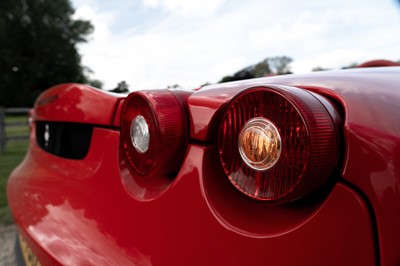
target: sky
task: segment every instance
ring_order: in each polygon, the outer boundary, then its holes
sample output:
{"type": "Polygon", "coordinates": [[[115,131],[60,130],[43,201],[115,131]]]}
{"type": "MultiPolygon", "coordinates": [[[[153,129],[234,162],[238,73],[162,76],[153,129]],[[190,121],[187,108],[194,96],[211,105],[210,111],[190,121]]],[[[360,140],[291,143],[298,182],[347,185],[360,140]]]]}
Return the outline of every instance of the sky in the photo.
{"type": "Polygon", "coordinates": [[[216,83],[224,76],[233,74],[243,68],[261,61],[265,58],[284,55],[292,58],[291,70],[295,73],[307,73],[317,66],[333,69],[374,59],[400,60],[400,1],[392,0],[310,0],[304,1],[282,0],[105,0],[70,0],[76,11],[74,18],[89,19],[96,29],[88,38],[89,42],[79,45],[79,51],[82,56],[82,63],[93,71],[92,77],[104,82],[104,89],[113,89],[123,80],[128,83],[130,90],[163,88],[176,84],[188,88],[195,88],[207,82],[216,83]]]}

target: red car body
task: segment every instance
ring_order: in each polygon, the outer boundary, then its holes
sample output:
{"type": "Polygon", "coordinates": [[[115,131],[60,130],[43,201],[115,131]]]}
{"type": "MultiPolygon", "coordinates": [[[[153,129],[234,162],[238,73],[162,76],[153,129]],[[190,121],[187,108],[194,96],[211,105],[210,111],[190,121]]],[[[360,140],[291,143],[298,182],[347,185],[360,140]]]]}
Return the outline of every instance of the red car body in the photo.
{"type": "MultiPolygon", "coordinates": [[[[11,174],[8,185],[8,199],[24,248],[36,256],[42,265],[64,264],[69,265],[400,265],[400,67],[372,68],[320,72],[303,75],[286,75],[208,86],[193,92],[177,92],[186,102],[184,110],[187,122],[184,156],[175,175],[164,182],[143,181],[134,178],[123,158],[121,139],[121,116],[125,96],[105,93],[83,85],[66,84],[55,87],[43,93],[35,103],[29,150],[24,160],[11,174]],[[301,200],[283,204],[271,204],[248,197],[232,186],[222,168],[216,141],[222,112],[235,96],[254,86],[272,87],[277,85],[294,87],[317,94],[332,103],[340,116],[337,130],[340,140],[338,160],[329,179],[329,185],[309,200],[301,200]],[[47,133],[36,129],[44,123],[58,123],[77,126],[78,133],[68,128],[73,138],[79,138],[79,126],[89,125],[91,132],[87,154],[82,158],[64,158],[74,152],[49,152],[38,143],[37,137],[48,139],[47,133]]],[[[166,158],[172,163],[176,158],[166,158]]]]}

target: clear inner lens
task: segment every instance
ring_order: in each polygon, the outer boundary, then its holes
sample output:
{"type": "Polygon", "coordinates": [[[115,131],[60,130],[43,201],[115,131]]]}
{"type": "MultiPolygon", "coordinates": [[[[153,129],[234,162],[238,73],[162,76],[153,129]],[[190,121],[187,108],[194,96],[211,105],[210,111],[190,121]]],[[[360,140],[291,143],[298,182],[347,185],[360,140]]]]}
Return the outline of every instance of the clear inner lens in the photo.
{"type": "Polygon", "coordinates": [[[131,128],[130,132],[132,144],[139,153],[144,153],[148,150],[150,139],[149,127],[144,117],[140,115],[137,115],[133,120],[131,124],[131,128]]]}
{"type": "Polygon", "coordinates": [[[272,122],[267,119],[259,117],[251,119],[246,123],[239,136],[239,152],[244,162],[250,167],[259,171],[266,170],[272,167],[279,159],[281,152],[281,138],[279,132],[272,122]]]}

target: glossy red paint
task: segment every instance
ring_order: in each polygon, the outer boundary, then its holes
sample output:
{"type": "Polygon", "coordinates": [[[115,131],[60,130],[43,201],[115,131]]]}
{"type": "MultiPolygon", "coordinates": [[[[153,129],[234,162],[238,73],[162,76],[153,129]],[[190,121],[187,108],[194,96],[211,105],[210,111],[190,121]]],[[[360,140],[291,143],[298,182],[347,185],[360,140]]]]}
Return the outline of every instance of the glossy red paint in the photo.
{"type": "Polygon", "coordinates": [[[138,201],[128,194],[120,178],[120,171],[124,171],[124,166],[120,165],[117,158],[119,133],[111,130],[95,129],[91,149],[87,157],[81,161],[65,160],[43,152],[37,145],[33,144],[26,159],[14,172],[9,184],[9,200],[17,223],[41,261],[55,263],[81,265],[150,265],[202,265],[206,264],[251,265],[291,265],[295,264],[314,265],[374,265],[375,259],[373,229],[368,210],[362,198],[343,184],[337,184],[326,199],[311,205],[299,206],[273,207],[255,203],[238,193],[221,175],[221,171],[215,171],[216,154],[214,148],[191,145],[180,173],[163,194],[151,201],[138,201]]]}
{"type": "Polygon", "coordinates": [[[194,94],[189,100],[189,106],[191,117],[191,136],[196,139],[206,141],[211,141],[220,110],[224,108],[229,99],[244,89],[250,86],[276,84],[294,86],[309,90],[334,100],[344,109],[344,122],[343,131],[346,150],[342,154],[341,158],[343,165],[341,173],[342,177],[361,190],[371,203],[376,219],[379,238],[379,247],[382,265],[396,265],[400,263],[400,254],[397,247],[400,246],[400,213],[398,212],[400,199],[400,163],[399,159],[400,135],[399,111],[400,93],[400,67],[387,67],[383,68],[356,69],[297,75],[277,76],[266,78],[211,86],[194,94]]]}
{"type": "Polygon", "coordinates": [[[381,59],[377,60],[373,60],[366,62],[362,63],[361,65],[357,66],[358,68],[373,67],[381,67],[396,66],[400,66],[400,63],[395,62],[387,60],[381,59]]]}
{"type": "MultiPolygon", "coordinates": [[[[399,166],[400,128],[398,109],[400,100],[400,68],[392,67],[381,69],[358,69],[333,72],[322,72],[305,75],[278,76],[248,81],[214,85],[195,92],[188,98],[188,113],[190,117],[190,135],[192,139],[179,173],[162,187],[133,181],[126,164],[118,158],[120,134],[118,130],[96,127],[93,132],[92,141],[88,155],[82,160],[68,160],[46,153],[36,143],[34,133],[31,137],[31,146],[25,159],[11,175],[8,185],[9,203],[19,229],[43,265],[59,264],[100,265],[116,264],[157,265],[345,265],[397,265],[400,261],[400,232],[399,228],[400,176],[399,166]],[[270,84],[294,86],[323,95],[343,108],[343,124],[344,148],[339,161],[342,166],[332,178],[333,184],[323,190],[321,197],[280,206],[273,206],[255,201],[243,195],[229,183],[220,165],[215,141],[220,117],[224,108],[233,96],[251,86],[270,84]]],[[[122,100],[112,96],[102,97],[97,92],[75,85],[65,85],[64,89],[56,88],[44,94],[35,105],[34,120],[64,121],[117,126],[122,100]],[[98,100],[95,108],[92,101],[98,100]]]]}
{"type": "Polygon", "coordinates": [[[37,121],[43,120],[48,121],[73,122],[102,125],[112,125],[115,113],[116,103],[118,99],[124,97],[123,95],[101,91],[92,87],[79,84],[69,83],[56,86],[46,91],[36,100],[34,108],[35,108],[33,119],[37,121]]]}

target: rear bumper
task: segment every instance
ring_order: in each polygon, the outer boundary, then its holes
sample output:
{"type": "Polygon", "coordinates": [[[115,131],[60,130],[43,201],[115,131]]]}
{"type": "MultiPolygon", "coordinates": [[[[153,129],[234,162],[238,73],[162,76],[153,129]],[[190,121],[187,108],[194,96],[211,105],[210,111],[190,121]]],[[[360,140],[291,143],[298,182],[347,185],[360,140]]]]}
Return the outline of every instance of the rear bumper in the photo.
{"type": "Polygon", "coordinates": [[[228,265],[376,265],[377,253],[374,243],[374,230],[369,211],[363,199],[353,190],[339,181],[326,198],[318,202],[280,207],[261,204],[241,195],[226,179],[219,166],[215,148],[210,146],[190,145],[180,172],[171,183],[149,199],[139,193],[154,193],[154,188],[127,181],[127,174],[118,158],[119,132],[112,130],[95,128],[89,153],[83,160],[66,160],[42,151],[33,140],[27,157],[9,178],[8,191],[10,206],[20,231],[28,245],[43,265],[49,264],[90,265],[203,265],[207,264],[228,265]]]}

